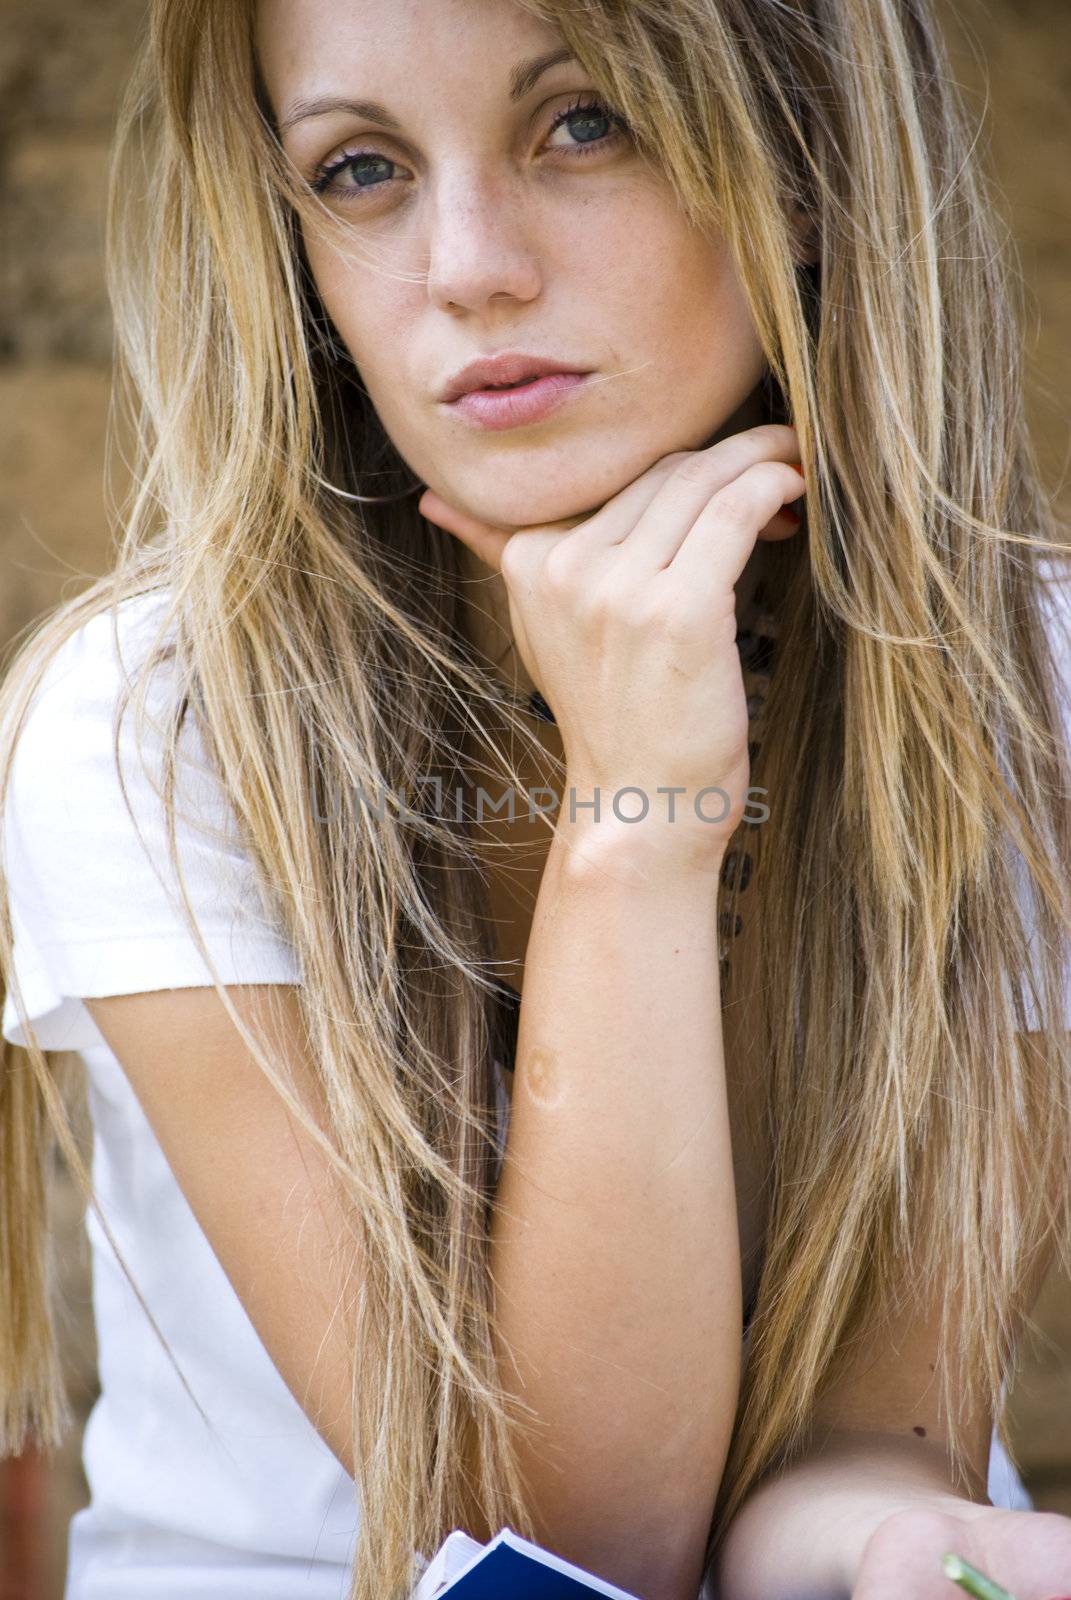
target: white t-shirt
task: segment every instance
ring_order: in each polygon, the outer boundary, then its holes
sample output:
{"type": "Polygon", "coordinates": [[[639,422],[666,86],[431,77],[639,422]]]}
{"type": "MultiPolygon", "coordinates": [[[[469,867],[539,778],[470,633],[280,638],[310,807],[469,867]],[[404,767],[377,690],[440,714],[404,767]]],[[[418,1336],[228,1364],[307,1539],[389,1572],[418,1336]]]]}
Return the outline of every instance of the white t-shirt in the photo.
{"type": "MultiPolygon", "coordinates": [[[[283,1382],[188,1205],[124,1073],[79,997],[206,985],[212,980],[153,866],[170,882],[162,805],[145,778],[135,747],[132,711],[123,719],[122,771],[148,854],[129,819],[115,774],[110,727],[120,682],[108,614],[83,625],[52,660],[19,739],[4,831],[17,972],[30,1019],[44,1048],[78,1051],[85,1060],[94,1137],[93,1176],[101,1207],[153,1315],[215,1431],[205,1425],[143,1313],[92,1211],[88,1216],[101,1392],[88,1420],[82,1453],[92,1501],[71,1525],[66,1600],[232,1600],[344,1600],[359,1519],[354,1484],[283,1382]]],[[[269,925],[192,723],[186,720],[178,808],[233,836],[231,844],[179,824],[180,857],[191,903],[213,960],[226,983],[299,982],[295,953],[269,925]]],[[[119,608],[123,661],[130,672],[163,597],[149,595],[119,608]]],[[[154,717],[174,703],[173,667],[157,673],[151,703],[154,717]]],[[[2,1017],[5,1038],[24,1044],[10,993],[2,1017]]]]}
{"type": "MultiPolygon", "coordinates": [[[[77,1051],[85,1062],[94,1139],[93,1173],[97,1197],[147,1303],[213,1427],[206,1427],[139,1306],[92,1212],[88,1217],[101,1391],[86,1427],[83,1454],[91,1501],[71,1522],[66,1600],[298,1600],[343,1600],[360,1523],[354,1485],[280,1377],[191,1211],[122,1069],[81,1002],[84,997],[208,985],[212,980],[185,926],[168,862],[163,811],[135,748],[132,711],[122,721],[122,772],[143,844],[123,803],[112,752],[112,719],[121,680],[110,613],[83,624],[51,660],[18,743],[3,832],[18,979],[36,1036],[45,1049],[77,1051]]],[[[300,982],[297,958],[265,913],[230,810],[190,718],[181,733],[177,835],[186,889],[213,961],[226,983],[300,982]]],[[[131,674],[158,621],[164,594],[126,600],[118,611],[122,662],[131,674]]],[[[1030,1505],[994,1435],[989,1491],[999,1505],[1030,1505]]],[[[155,673],[149,707],[162,722],[177,700],[173,665],[155,673]]],[[[5,1039],[25,1043],[10,993],[1,1020],[5,1039]]],[[[161,781],[151,729],[142,752],[152,778],[161,781]]],[[[509,1103],[499,1074],[503,1137],[509,1103]]]]}

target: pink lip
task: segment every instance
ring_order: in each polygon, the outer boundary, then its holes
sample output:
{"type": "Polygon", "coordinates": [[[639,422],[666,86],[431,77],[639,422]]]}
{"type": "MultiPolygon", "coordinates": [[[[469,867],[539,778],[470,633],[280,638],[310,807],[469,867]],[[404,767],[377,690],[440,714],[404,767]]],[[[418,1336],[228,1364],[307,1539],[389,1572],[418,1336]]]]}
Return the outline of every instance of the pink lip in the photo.
{"type": "Polygon", "coordinates": [[[449,404],[449,409],[459,414],[470,425],[487,430],[501,430],[538,422],[559,406],[580,388],[591,374],[585,373],[559,372],[544,375],[516,388],[500,390],[478,389],[470,391],[449,404]]]}

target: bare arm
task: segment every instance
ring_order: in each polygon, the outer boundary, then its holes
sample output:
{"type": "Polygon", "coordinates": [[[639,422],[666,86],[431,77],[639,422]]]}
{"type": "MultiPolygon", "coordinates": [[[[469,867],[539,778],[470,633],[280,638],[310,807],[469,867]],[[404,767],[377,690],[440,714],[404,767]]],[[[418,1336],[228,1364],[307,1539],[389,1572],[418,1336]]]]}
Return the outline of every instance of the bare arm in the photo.
{"type": "MultiPolygon", "coordinates": [[[[353,1473],[350,1398],[352,1356],[335,1313],[347,1277],[355,1268],[354,1253],[338,1244],[353,1235],[338,1207],[324,1155],[286,1107],[251,1055],[213,988],[200,987],[85,1000],[87,1008],[123,1067],[189,1205],[277,1369],[307,1415],[348,1472],[353,1473]]],[[[325,1133],[329,1125],[322,1094],[307,1054],[297,995],[290,985],[242,985],[227,990],[242,1019],[258,1039],[288,1062],[301,1104],[325,1133]]]]}
{"type": "Polygon", "coordinates": [[[730,1435],[739,1385],[742,1323],[739,1248],[723,1057],[715,909],[718,856],[704,873],[672,865],[647,849],[638,829],[610,822],[556,835],[541,884],[528,949],[510,1132],[494,1223],[492,1263],[503,1382],[516,1389],[541,1418],[522,1459],[538,1513],[540,1538],[560,1553],[650,1600],[694,1600],[701,1580],[703,1551],[730,1435]]]}
{"type": "Polygon", "coordinates": [[[565,759],[566,795],[535,908],[519,1033],[513,1119],[491,1240],[500,1367],[535,1412],[542,1431],[526,1440],[523,1461],[542,1538],[558,1550],[649,1600],[694,1600],[736,1406],[742,1337],[740,1259],[719,994],[716,889],[722,856],[742,813],[749,771],[747,706],[738,647],[735,589],[760,537],[791,537],[780,511],[803,493],[795,430],[769,425],[664,458],[589,515],[503,530],[427,491],[418,505],[503,578],[518,653],[555,712],[565,759]],[[641,825],[611,812],[619,788],[642,796],[641,825]],[[599,792],[607,816],[600,819],[569,804],[572,787],[585,805],[599,792]],[[720,819],[700,803],[717,791],[725,805],[720,819]]]}
{"type": "MultiPolygon", "coordinates": [[[[738,1394],[742,1325],[739,1247],[723,1051],[717,953],[717,883],[723,852],[741,815],[748,774],[748,716],[736,634],[735,587],[760,535],[774,536],[781,507],[802,494],[795,431],[771,425],[659,461],[578,526],[501,531],[445,510],[491,557],[529,609],[520,632],[537,636],[562,736],[567,776],[582,801],[603,785],[609,811],[617,777],[649,798],[651,826],[610,819],[559,822],[541,883],[526,965],[512,1125],[493,1220],[492,1259],[502,1383],[535,1412],[540,1432],[523,1447],[533,1520],[547,1545],[649,1600],[694,1600],[738,1394]],[[720,819],[697,803],[715,791],[727,803],[720,819]]],[[[249,1060],[214,994],[161,996],[96,1001],[91,1009],[140,1096],[178,1180],[282,1376],[341,1461],[352,1469],[348,1398],[351,1358],[328,1319],[337,1295],[336,1222],[323,1198],[319,1152],[297,1140],[273,1088],[249,1060]],[[321,1291],[287,1296],[302,1250],[321,1291]]],[[[287,1046],[313,1103],[315,1075],[304,1061],[292,996],[287,1046]]]]}
{"type": "MultiPolygon", "coordinates": [[[[545,1425],[525,1460],[541,1537],[550,1547],[651,1600],[694,1600],[738,1389],[742,1318],[736,1216],[723,1067],[715,924],[716,856],[701,874],[648,857],[631,834],[613,841],[610,828],[556,842],[547,862],[529,946],[513,1117],[498,1198],[492,1257],[503,1349],[502,1381],[536,1410],[545,1425]]],[[[129,1078],[185,1195],[279,1372],[342,1465],[353,1474],[349,1396],[352,1356],[332,1315],[353,1260],[337,1248],[344,1233],[322,1156],[252,1060],[213,990],[201,988],[92,999],[85,1002],[129,1078]]],[[[289,1060],[302,1103],[326,1130],[325,1109],[304,1046],[296,993],[282,985],[231,988],[242,1019],[289,1060]]]]}
{"type": "MultiPolygon", "coordinates": [[[[929,1308],[909,1310],[885,1329],[883,1339],[848,1364],[817,1405],[814,1446],[788,1469],[758,1484],[735,1517],[720,1552],[718,1571],[720,1600],[783,1600],[787,1592],[806,1600],[830,1600],[909,1592],[923,1600],[952,1591],[927,1547],[932,1540],[939,1550],[953,1547],[971,1559],[971,1546],[961,1526],[971,1522],[986,1558],[979,1563],[996,1576],[1006,1540],[1037,1546],[1054,1535],[1023,1514],[994,1511],[987,1498],[988,1463],[993,1420],[989,1406],[976,1402],[965,1444],[968,1489],[954,1483],[948,1459],[948,1419],[938,1407],[934,1373],[941,1356],[939,1304],[936,1292],[929,1308]],[[914,1588],[903,1562],[906,1549],[914,1549],[921,1574],[914,1588]]],[[[1036,1300],[1056,1254],[1052,1239],[1038,1254],[1025,1292],[1028,1306],[1036,1300]]],[[[1071,1526],[1054,1536],[1071,1556],[1071,1526]]]]}

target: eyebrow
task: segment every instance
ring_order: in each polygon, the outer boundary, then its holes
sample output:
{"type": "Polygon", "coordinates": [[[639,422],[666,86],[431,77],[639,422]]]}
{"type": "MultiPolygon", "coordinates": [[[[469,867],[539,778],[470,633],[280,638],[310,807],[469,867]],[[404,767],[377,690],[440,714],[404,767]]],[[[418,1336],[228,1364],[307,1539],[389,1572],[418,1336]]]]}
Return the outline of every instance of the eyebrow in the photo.
{"type": "MultiPolygon", "coordinates": [[[[353,101],[332,96],[298,100],[288,110],[279,127],[280,136],[300,121],[338,111],[344,111],[376,123],[392,131],[400,131],[402,125],[383,105],[370,101],[353,101]]],[[[541,76],[552,67],[566,61],[577,61],[575,54],[566,46],[516,64],[510,74],[509,101],[516,104],[527,95],[541,76]]]]}

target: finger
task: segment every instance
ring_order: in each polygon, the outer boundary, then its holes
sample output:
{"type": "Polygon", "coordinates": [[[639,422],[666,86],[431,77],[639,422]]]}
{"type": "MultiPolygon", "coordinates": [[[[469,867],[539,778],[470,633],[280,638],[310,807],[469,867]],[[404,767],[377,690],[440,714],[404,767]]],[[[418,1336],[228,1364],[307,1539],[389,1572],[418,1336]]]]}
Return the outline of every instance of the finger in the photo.
{"type": "Polygon", "coordinates": [[[418,501],[418,511],[425,518],[454,536],[490,567],[500,571],[502,552],[511,535],[509,531],[481,521],[449,504],[433,491],[427,490],[418,501]]]}
{"type": "MultiPolygon", "coordinates": [[[[645,529],[644,546],[650,558],[645,564],[656,569],[666,566],[687,533],[695,515],[712,493],[734,479],[748,466],[762,459],[799,460],[798,435],[793,427],[775,424],[764,424],[733,435],[702,451],[675,452],[662,458],[591,514],[510,530],[482,522],[448,504],[432,490],[426,490],[417,505],[421,514],[459,539],[487,564],[500,571],[503,548],[516,531],[571,533],[581,547],[592,551],[626,542],[650,507],[666,492],[667,503],[679,506],[679,522],[668,521],[658,532],[645,529]]],[[[788,537],[795,529],[783,524],[762,532],[769,538],[788,537]]]]}
{"type": "Polygon", "coordinates": [[[799,443],[795,428],[772,424],[758,426],[718,442],[708,449],[677,456],[670,470],[653,475],[649,486],[639,479],[635,487],[642,491],[634,497],[619,496],[624,515],[616,517],[617,535],[602,542],[621,544],[636,577],[667,567],[710,497],[757,463],[768,460],[792,463],[799,461],[799,443]]]}
{"type": "Polygon", "coordinates": [[[804,491],[798,471],[787,463],[768,460],[754,464],[710,497],[664,571],[689,588],[700,589],[713,597],[735,587],[757,541],[759,530],[764,528],[784,504],[800,497],[804,491]]]}
{"type": "Polygon", "coordinates": [[[425,492],[418,504],[418,510],[430,521],[452,533],[490,564],[501,570],[501,560],[506,544],[519,540],[529,551],[544,551],[586,519],[580,516],[513,528],[490,524],[475,518],[444,501],[431,490],[425,492]]]}

